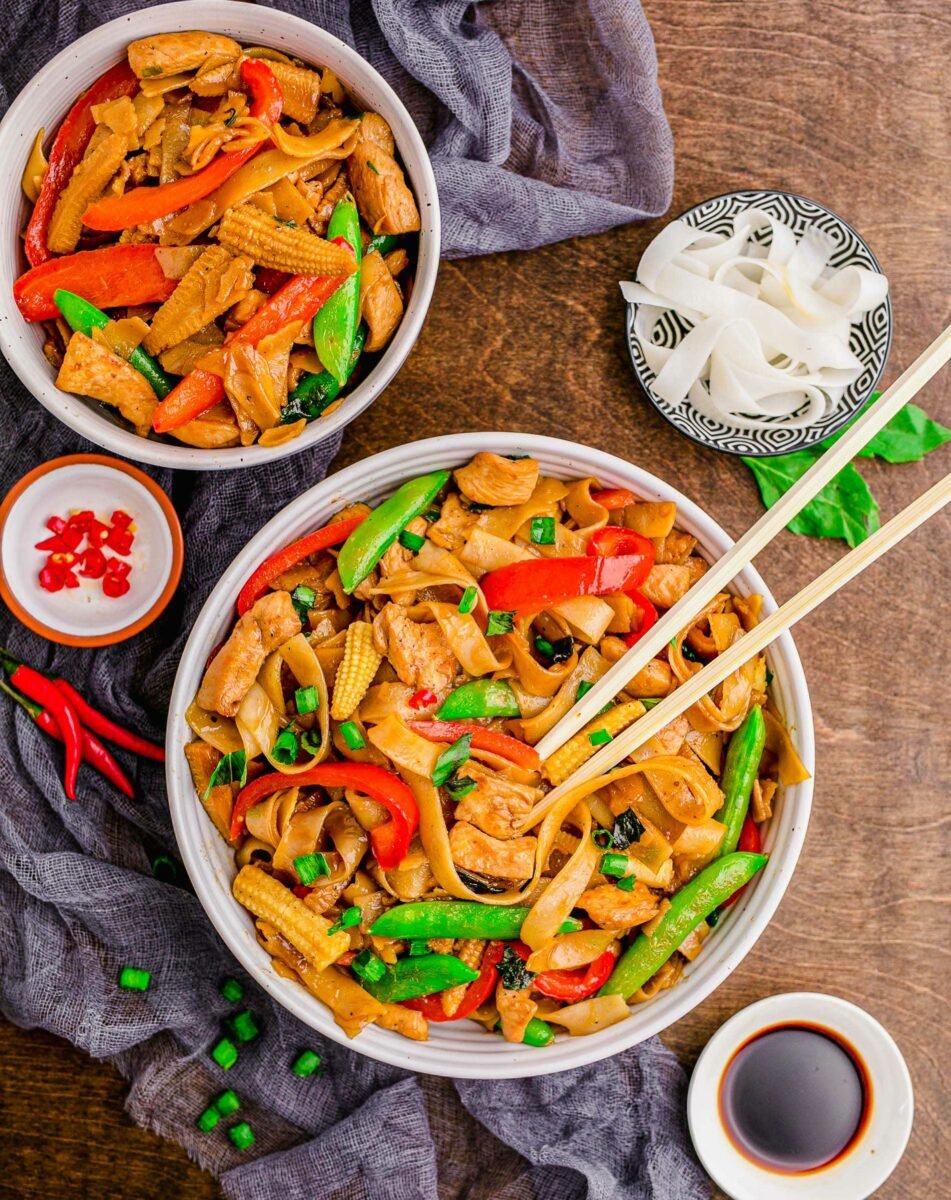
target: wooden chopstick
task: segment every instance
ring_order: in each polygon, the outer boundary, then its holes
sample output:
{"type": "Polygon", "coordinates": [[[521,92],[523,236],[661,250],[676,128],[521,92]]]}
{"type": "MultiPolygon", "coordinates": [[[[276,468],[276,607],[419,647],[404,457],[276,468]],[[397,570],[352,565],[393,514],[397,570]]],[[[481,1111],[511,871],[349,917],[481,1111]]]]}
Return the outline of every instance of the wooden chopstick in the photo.
{"type": "Polygon", "coordinates": [[[542,762],[601,711],[652,659],[714,599],[817,494],[951,358],[951,326],[941,334],[881,396],[749,530],[690,589],[582,698],[535,746],[542,762]]]}
{"type": "Polygon", "coordinates": [[[951,500],[951,474],[948,474],[876,532],[842,558],[678,687],[669,695],[606,745],[561,784],[546,795],[520,825],[522,831],[533,827],[559,798],[578,785],[608,771],[675,719],[776,638],[832,595],[951,500]]]}

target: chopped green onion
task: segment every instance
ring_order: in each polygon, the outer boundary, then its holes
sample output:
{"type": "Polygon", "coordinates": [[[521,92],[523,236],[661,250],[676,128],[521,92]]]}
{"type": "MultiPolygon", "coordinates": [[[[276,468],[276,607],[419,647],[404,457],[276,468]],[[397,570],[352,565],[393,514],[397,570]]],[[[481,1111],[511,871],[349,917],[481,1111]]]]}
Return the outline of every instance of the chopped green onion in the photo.
{"type": "Polygon", "coordinates": [[[554,517],[548,516],[534,517],[530,523],[530,539],[532,543],[540,545],[555,545],[556,538],[554,517]]]}
{"type": "Polygon", "coordinates": [[[715,927],[719,920],[721,914],[719,908],[714,910],[707,916],[706,921],[707,925],[711,928],[715,927]]]}
{"type": "Polygon", "coordinates": [[[399,544],[411,552],[416,553],[423,547],[425,540],[423,536],[408,530],[403,530],[398,537],[399,544]]]}
{"type": "Polygon", "coordinates": [[[541,654],[547,657],[552,657],[554,650],[552,643],[546,639],[540,636],[535,638],[535,649],[541,654]]]}
{"type": "Polygon", "coordinates": [[[226,110],[226,118],[224,122],[225,127],[229,128],[235,124],[238,115],[236,108],[233,107],[226,110]]]}
{"type": "Polygon", "coordinates": [[[604,745],[613,740],[611,735],[607,730],[601,729],[590,732],[588,736],[590,744],[595,747],[604,745]]]}
{"type": "Polygon", "coordinates": [[[329,928],[328,933],[333,934],[342,930],[354,927],[359,924],[362,918],[362,910],[357,904],[346,909],[337,920],[329,928]]]}
{"type": "Polygon", "coordinates": [[[582,681],[578,686],[575,697],[576,702],[582,699],[595,685],[589,681],[582,681]]]}
{"type": "Polygon", "coordinates": [[[306,622],[308,613],[314,608],[316,601],[316,593],[314,589],[305,585],[299,585],[291,595],[292,604],[302,622],[306,622]]]}
{"type": "Polygon", "coordinates": [[[641,701],[642,705],[648,710],[654,707],[661,702],[659,698],[642,698],[641,701]]]}
{"type": "Polygon", "coordinates": [[[280,732],[271,749],[271,755],[279,763],[286,765],[293,765],[297,760],[299,753],[299,743],[297,735],[291,728],[286,728],[280,732]]]}
{"type": "Polygon", "coordinates": [[[611,831],[604,828],[595,829],[591,834],[591,838],[593,842],[599,849],[606,850],[610,849],[614,843],[611,831]]]}
{"type": "Polygon", "coordinates": [[[292,1065],[291,1069],[294,1074],[300,1078],[306,1078],[321,1071],[321,1057],[315,1052],[307,1048],[299,1054],[292,1065]]]}
{"type": "Polygon", "coordinates": [[[436,761],[431,778],[434,785],[438,787],[443,785],[469,758],[472,738],[472,734],[465,734],[440,754],[436,761]]]}
{"type": "Polygon", "coordinates": [[[498,610],[490,610],[487,617],[486,636],[493,636],[512,632],[514,627],[514,611],[498,610]]]}
{"type": "Polygon", "coordinates": [[[340,733],[349,749],[354,750],[359,750],[365,748],[366,744],[365,739],[356,724],[352,721],[345,721],[339,727],[340,733]]]}
{"type": "Polygon", "coordinates": [[[478,592],[477,586],[469,585],[466,588],[459,602],[458,607],[459,613],[465,615],[472,611],[476,603],[478,592]]]}
{"type": "Polygon", "coordinates": [[[236,1046],[229,1038],[223,1037],[215,1044],[210,1053],[215,1062],[224,1070],[230,1070],[238,1060],[238,1051],[236,1046]]]}
{"type": "Polygon", "coordinates": [[[629,876],[619,879],[616,886],[626,892],[632,892],[636,882],[635,876],[629,876]]]}
{"type": "Polygon", "coordinates": [[[607,853],[601,858],[600,870],[601,874],[611,877],[622,878],[626,875],[629,863],[628,855],[618,853],[607,853]]]}
{"type": "Polygon", "coordinates": [[[676,647],[679,635],[675,635],[670,639],[669,644],[672,647],[676,647]]]}
{"type": "Polygon", "coordinates": [[[242,984],[237,980],[232,977],[228,977],[221,985],[220,990],[223,997],[230,1003],[235,1004],[241,1001],[244,996],[244,990],[242,984]]]}
{"type": "Polygon", "coordinates": [[[301,883],[306,886],[314,882],[319,876],[330,876],[330,869],[324,854],[317,852],[294,858],[293,863],[296,872],[301,883]]]}
{"type": "Polygon", "coordinates": [[[230,1088],[220,1094],[213,1102],[214,1107],[221,1116],[230,1116],[240,1108],[240,1101],[235,1091],[230,1088]]]}
{"type": "Polygon", "coordinates": [[[386,973],[386,967],[382,960],[367,949],[358,954],[351,964],[351,969],[361,979],[367,982],[378,982],[386,973]]]}
{"type": "Polygon", "coordinates": [[[237,782],[242,788],[245,784],[247,779],[247,753],[243,750],[238,750],[224,755],[219,761],[213,771],[204,794],[203,799],[207,800],[213,788],[217,786],[237,782]]]}
{"type": "Polygon", "coordinates": [[[148,970],[126,966],[121,969],[118,981],[119,987],[127,990],[144,992],[148,989],[151,979],[151,974],[148,970]]]}
{"type": "Polygon", "coordinates": [[[253,1014],[248,1010],[244,1010],[231,1019],[229,1023],[230,1028],[239,1043],[246,1043],[252,1041],[259,1035],[260,1031],[253,1014]]]}
{"type": "Polygon", "coordinates": [[[239,1150],[245,1150],[250,1148],[255,1142],[255,1136],[251,1127],[247,1122],[240,1122],[228,1130],[228,1136],[234,1146],[239,1150]]]}
{"type": "Polygon", "coordinates": [[[303,730],[300,735],[300,744],[303,751],[310,755],[314,755],[320,750],[322,743],[319,729],[303,730]]]}
{"type": "Polygon", "coordinates": [[[159,855],[151,863],[153,877],[162,882],[173,883],[177,881],[179,874],[179,868],[177,862],[171,857],[167,855],[159,855]]]}
{"type": "Polygon", "coordinates": [[[441,516],[441,509],[434,507],[429,509],[423,514],[423,518],[429,523],[433,523],[439,520],[441,516]]]}
{"type": "Polygon", "coordinates": [[[295,703],[298,714],[306,714],[314,712],[319,708],[319,698],[317,690],[314,685],[295,689],[295,703]]]}
{"type": "Polygon", "coordinates": [[[410,957],[418,957],[433,953],[426,939],[410,939],[408,953],[410,957]]]}
{"type": "Polygon", "coordinates": [[[200,1114],[195,1123],[199,1130],[205,1133],[211,1132],[216,1126],[220,1119],[220,1113],[213,1107],[208,1107],[200,1114]]]}
{"type": "Polygon", "coordinates": [[[456,800],[460,800],[467,795],[477,787],[477,781],[467,776],[462,777],[454,776],[447,781],[446,786],[451,797],[456,800]]]}

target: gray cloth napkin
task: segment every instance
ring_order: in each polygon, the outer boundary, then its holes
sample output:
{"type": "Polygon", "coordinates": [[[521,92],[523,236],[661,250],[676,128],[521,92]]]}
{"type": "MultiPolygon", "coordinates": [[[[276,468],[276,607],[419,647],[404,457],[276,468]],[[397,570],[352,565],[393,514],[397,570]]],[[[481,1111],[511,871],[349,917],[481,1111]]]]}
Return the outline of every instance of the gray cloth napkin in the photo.
{"type": "MultiPolygon", "coordinates": [[[[149,865],[158,853],[175,853],[161,766],[119,755],[136,780],[137,800],[129,802],[84,766],[78,803],[66,803],[60,786],[61,750],[0,697],[0,912],[0,1011],[19,1026],[45,1028],[112,1062],[130,1082],[128,1110],[137,1122],[181,1143],[234,1199],[435,1200],[436,1195],[501,1200],[695,1200],[709,1191],[688,1147],[683,1119],[684,1076],[672,1055],[655,1040],[595,1068],[526,1081],[446,1083],[379,1065],[306,1029],[243,976],[188,888],[156,881],[149,865]],[[264,1031],[226,1074],[207,1055],[230,1011],[218,988],[230,974],[240,978],[264,1031]],[[201,1135],[193,1123],[211,1095],[234,1086],[258,1139],[252,1153],[238,1154],[222,1131],[201,1135]],[[151,970],[154,982],[146,995],[118,990],[117,973],[127,963],[151,970]],[[326,1077],[298,1080],[288,1067],[305,1046],[320,1051],[326,1077]]],[[[370,58],[406,97],[432,149],[446,220],[446,251],[453,255],[532,246],[664,210],[669,198],[672,152],[657,90],[650,32],[636,0],[534,0],[472,7],[458,0],[413,4],[400,0],[348,5],[327,2],[287,6],[332,30],[370,58]]],[[[99,707],[157,740],[184,638],[219,573],[258,525],[327,472],[337,441],[273,466],[222,475],[149,471],[170,494],[181,517],[187,550],[182,586],[163,618],[133,641],[97,651],[55,648],[0,612],[0,642],[48,674],[64,674],[99,707]]],[[[36,5],[0,2],[0,101],[4,107],[42,62],[83,32],[137,5],[113,2],[36,5]]],[[[41,410],[0,362],[0,484],[5,492],[24,471],[59,454],[93,449],[41,410]]]]}

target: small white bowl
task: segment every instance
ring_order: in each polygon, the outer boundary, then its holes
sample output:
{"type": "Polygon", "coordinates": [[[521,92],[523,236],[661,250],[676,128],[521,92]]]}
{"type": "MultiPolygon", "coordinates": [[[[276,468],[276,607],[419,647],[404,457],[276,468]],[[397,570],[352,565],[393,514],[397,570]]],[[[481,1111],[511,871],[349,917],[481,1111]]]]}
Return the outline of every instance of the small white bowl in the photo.
{"type": "MultiPolygon", "coordinates": [[[[325,523],[336,510],[359,499],[376,505],[408,478],[438,469],[462,465],[478,451],[533,455],[547,474],[565,478],[597,477],[605,486],[626,486],[645,499],[676,501],[679,526],[699,539],[700,552],[715,560],[733,544],[721,528],[698,506],[647,471],[593,448],[557,439],[522,433],[481,432],[440,437],[407,444],[360,461],[303,493],[271,520],[228,566],[199,615],[184,650],[172,694],[167,727],[166,777],[172,818],[181,855],[201,904],[231,950],[249,973],[272,997],[314,1030],[372,1058],[414,1071],[459,1078],[510,1078],[540,1075],[585,1065],[616,1054],[666,1028],[700,1003],[739,965],[767,925],[787,888],[804,839],[812,798],[812,780],[782,790],[764,842],[771,860],[758,878],[722,920],[679,985],[634,1010],[630,1018],[597,1034],[576,1038],[561,1034],[546,1048],[517,1047],[467,1021],[431,1026],[429,1042],[417,1043],[372,1025],[351,1042],[335,1023],[329,1010],[298,985],[276,976],[267,953],[257,944],[252,918],[231,896],[235,860],[197,799],[183,751],[192,735],[183,715],[198,689],[210,651],[228,635],[237,593],[253,569],[274,551],[325,523]]],[[[791,637],[786,633],[769,648],[774,695],[808,771],[814,768],[814,736],[807,684],[791,637]]],[[[739,594],[762,593],[767,614],[777,607],[759,574],[749,567],[736,580],[739,594]]]]}
{"type": "Polygon", "coordinates": [[[719,1029],[704,1049],[695,1066],[688,1092],[688,1123],[693,1144],[706,1171],[733,1200],[864,1200],[882,1185],[895,1168],[905,1151],[913,1122],[914,1102],[910,1075],[898,1046],[882,1025],[861,1008],[839,998],[821,993],[790,993],[771,996],[738,1012],[719,1029]],[[719,1094],[722,1077],[735,1052],[759,1033],[778,1025],[813,1024],[840,1035],[855,1051],[867,1071],[870,1096],[867,1120],[852,1145],[828,1166],[800,1174],[777,1173],[755,1163],[736,1148],[724,1130],[719,1113],[719,1094]]]}
{"type": "Polygon", "coordinates": [[[21,91],[0,124],[0,159],[7,167],[0,177],[0,209],[5,215],[0,237],[0,350],[26,388],[55,416],[88,440],[132,460],[178,469],[215,470],[262,465],[318,445],[351,422],[384,390],[402,365],[419,336],[432,296],[440,254],[440,216],[435,180],[426,148],[407,109],[379,73],[352,49],[313,23],[275,9],[234,0],[184,0],[137,11],[99,26],[50,60],[21,91]],[[56,389],[54,371],[43,355],[43,325],[26,323],[13,301],[13,282],[27,267],[20,238],[29,211],[19,181],[38,127],[52,133],[81,92],[124,56],[129,42],[150,34],[198,29],[226,34],[247,45],[261,44],[332,69],[363,108],[380,113],[390,125],[420,210],[421,226],[414,284],[402,322],[379,361],[333,413],[311,422],[299,437],[280,446],[203,449],[139,436],[122,427],[97,402],[56,389]]]}

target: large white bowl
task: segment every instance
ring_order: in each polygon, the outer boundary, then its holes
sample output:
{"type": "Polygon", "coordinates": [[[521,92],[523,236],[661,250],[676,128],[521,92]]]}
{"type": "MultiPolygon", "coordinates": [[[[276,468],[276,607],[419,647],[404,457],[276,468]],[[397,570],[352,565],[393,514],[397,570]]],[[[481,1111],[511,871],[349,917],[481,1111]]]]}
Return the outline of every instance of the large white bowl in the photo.
{"type": "Polygon", "coordinates": [[[382,392],[404,362],[421,330],[433,291],[440,253],[440,216],[434,176],[424,144],[405,106],[377,71],[348,46],[317,26],[285,12],[236,0],[186,0],[140,10],[106,23],[75,42],[45,65],[19,94],[0,124],[0,160],[6,167],[0,178],[0,212],[6,213],[0,236],[0,350],[27,389],[53,414],[88,440],[127,458],[164,467],[195,470],[216,470],[261,465],[315,446],[352,421],[382,392]],[[139,437],[123,427],[95,402],[56,389],[55,374],[42,354],[43,326],[27,324],[14,303],[13,282],[27,267],[20,240],[29,209],[20,186],[20,177],[38,128],[55,129],[80,93],[125,55],[128,43],[149,34],[199,29],[227,34],[247,45],[261,44],[332,69],[364,108],[381,113],[390,124],[420,210],[419,250],[413,291],[400,327],[379,361],[333,413],[312,422],[298,438],[281,446],[204,449],[139,437]]]}
{"type": "MultiPolygon", "coordinates": [[[[742,961],[766,926],[786,890],[802,846],[811,805],[812,781],[782,789],[764,843],[771,857],[761,875],[723,919],[677,986],[634,1010],[629,1019],[599,1033],[575,1039],[562,1034],[546,1049],[515,1046],[467,1021],[431,1026],[429,1042],[417,1043],[371,1025],[352,1041],[338,1028],[329,1010],[298,985],[275,975],[268,954],[257,944],[251,916],[232,898],[233,856],[198,802],[186,763],[183,745],[192,738],[183,714],[198,688],[210,651],[224,639],[232,622],[236,595],[253,568],[275,550],[321,525],[343,505],[362,500],[377,504],[405,479],[440,468],[459,466],[480,450],[533,454],[546,473],[565,478],[597,477],[605,486],[627,486],[645,499],[676,501],[679,526],[698,538],[701,551],[712,560],[722,556],[733,543],[721,528],[698,506],[648,472],[601,451],[562,440],[519,433],[482,433],[445,436],[407,444],[366,459],[324,480],[293,501],[266,525],[233,561],[203,607],[185,647],[172,694],[167,732],[167,781],[171,814],[182,858],[201,903],[226,943],[249,973],[284,1007],[322,1034],[378,1060],[411,1070],[459,1078],[506,1078],[539,1075],[584,1065],[620,1052],[667,1027],[705,999],[742,961]]],[[[791,637],[786,633],[769,648],[773,693],[808,770],[815,760],[812,715],[805,676],[791,637]]],[[[763,593],[765,613],[776,607],[759,574],[750,567],[736,581],[740,594],[763,593]]]]}

